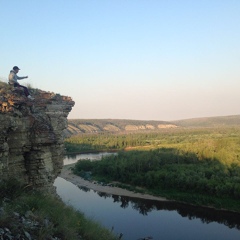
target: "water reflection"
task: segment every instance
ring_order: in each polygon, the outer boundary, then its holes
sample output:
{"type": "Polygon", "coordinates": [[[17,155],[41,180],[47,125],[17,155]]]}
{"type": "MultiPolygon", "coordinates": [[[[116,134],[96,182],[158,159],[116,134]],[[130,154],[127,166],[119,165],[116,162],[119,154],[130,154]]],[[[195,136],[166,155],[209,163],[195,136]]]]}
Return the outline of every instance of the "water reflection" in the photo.
{"type": "Polygon", "coordinates": [[[152,236],[154,240],[159,240],[163,239],[168,240],[193,240],[213,239],[224,240],[228,239],[235,240],[240,240],[239,222],[240,216],[231,213],[223,212],[205,208],[197,208],[183,204],[153,201],[113,195],[109,194],[101,193],[86,188],[82,189],[61,178],[57,178],[54,185],[57,187],[57,193],[65,203],[72,206],[86,215],[86,216],[99,222],[110,230],[114,226],[114,233],[118,235],[123,232],[123,240],[136,240],[145,236],[152,236]]]}
{"type": "MultiPolygon", "coordinates": [[[[152,236],[154,240],[164,239],[167,240],[193,240],[212,239],[225,240],[227,239],[236,240],[240,239],[240,214],[200,207],[193,206],[174,202],[163,202],[120,196],[97,192],[85,187],[78,187],[61,178],[56,178],[55,185],[57,188],[57,192],[64,202],[73,206],[91,218],[101,222],[107,229],[112,229],[114,225],[114,232],[117,234],[123,233],[123,240],[137,240],[144,236],[152,236]]],[[[100,160],[104,154],[113,154],[111,153],[101,153],[99,154],[84,154],[66,157],[64,161],[65,165],[73,163],[80,159],[100,160]]]]}
{"type": "Polygon", "coordinates": [[[91,161],[101,160],[102,158],[103,157],[111,155],[114,155],[118,153],[110,152],[102,152],[100,153],[93,153],[77,154],[71,154],[65,155],[63,162],[65,166],[66,165],[67,165],[75,163],[79,160],[87,159],[91,161]]]}
{"type": "Polygon", "coordinates": [[[79,186],[79,189],[85,192],[90,192],[91,189],[88,188],[84,186],[79,186]]]}
{"type": "MultiPolygon", "coordinates": [[[[137,198],[133,198],[124,196],[113,195],[95,191],[100,197],[105,198],[112,198],[114,203],[120,203],[121,208],[126,209],[129,205],[143,215],[146,216],[151,212],[155,210],[162,210],[177,211],[182,217],[186,217],[190,220],[197,218],[201,219],[202,223],[206,223],[217,222],[225,225],[231,228],[235,228],[240,229],[240,214],[226,211],[221,211],[208,208],[200,207],[193,206],[185,204],[173,202],[163,202],[151,200],[145,200],[137,198]]],[[[117,153],[104,152],[102,153],[96,153],[76,154],[66,155],[64,161],[64,165],[74,163],[82,159],[97,160],[101,160],[105,156],[117,153]]],[[[86,187],[78,187],[85,192],[90,192],[90,189],[86,187]]]]}
{"type": "Polygon", "coordinates": [[[125,209],[130,205],[134,209],[144,216],[146,216],[151,212],[156,210],[159,211],[161,210],[176,211],[183,217],[187,217],[190,221],[197,218],[201,220],[202,223],[207,223],[215,222],[226,225],[230,228],[235,228],[240,229],[240,214],[231,212],[212,209],[208,208],[192,206],[186,204],[168,201],[168,202],[152,200],[144,200],[142,199],[123,196],[113,195],[95,191],[100,197],[107,198],[112,198],[114,203],[120,203],[121,208],[125,209]]]}

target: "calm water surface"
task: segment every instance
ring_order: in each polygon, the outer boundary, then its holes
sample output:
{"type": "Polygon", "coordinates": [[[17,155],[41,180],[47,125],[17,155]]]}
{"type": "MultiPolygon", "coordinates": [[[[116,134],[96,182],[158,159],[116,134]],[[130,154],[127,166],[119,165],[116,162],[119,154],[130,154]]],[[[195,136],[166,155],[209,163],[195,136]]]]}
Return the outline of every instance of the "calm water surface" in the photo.
{"type": "Polygon", "coordinates": [[[65,166],[66,165],[67,165],[77,162],[78,160],[89,159],[90,161],[101,160],[102,157],[111,155],[116,154],[118,153],[101,152],[103,153],[96,153],[80,154],[74,154],[66,155],[63,161],[65,166]]]}
{"type": "MultiPolygon", "coordinates": [[[[222,211],[218,211],[205,208],[194,207],[187,205],[168,202],[162,202],[125,197],[101,193],[85,188],[80,188],[65,180],[59,177],[55,182],[58,195],[62,198],[64,202],[83,212],[86,216],[99,222],[104,226],[112,230],[117,234],[123,233],[123,240],[135,240],[150,236],[155,240],[186,240],[190,239],[197,240],[209,239],[224,240],[240,240],[240,215],[222,211]]],[[[65,164],[73,163],[80,159],[100,160],[102,156],[107,155],[111,153],[102,153],[100,154],[84,154],[76,156],[72,159],[69,155],[64,161],[65,164]]]]}

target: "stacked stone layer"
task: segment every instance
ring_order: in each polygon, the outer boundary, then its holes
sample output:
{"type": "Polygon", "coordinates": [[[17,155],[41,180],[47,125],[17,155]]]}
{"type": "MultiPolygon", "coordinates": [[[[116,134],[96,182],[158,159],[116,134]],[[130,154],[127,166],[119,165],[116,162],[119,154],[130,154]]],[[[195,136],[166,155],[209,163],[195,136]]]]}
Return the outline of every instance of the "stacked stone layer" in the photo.
{"type": "Polygon", "coordinates": [[[14,89],[10,89],[7,85],[2,84],[0,90],[0,179],[16,178],[25,183],[31,185],[36,188],[52,189],[52,185],[55,179],[61,170],[63,163],[64,145],[64,137],[63,132],[67,127],[67,117],[72,108],[75,104],[70,97],[62,96],[58,94],[37,90],[31,90],[34,100],[30,100],[24,96],[22,92],[19,92],[14,89]]]}

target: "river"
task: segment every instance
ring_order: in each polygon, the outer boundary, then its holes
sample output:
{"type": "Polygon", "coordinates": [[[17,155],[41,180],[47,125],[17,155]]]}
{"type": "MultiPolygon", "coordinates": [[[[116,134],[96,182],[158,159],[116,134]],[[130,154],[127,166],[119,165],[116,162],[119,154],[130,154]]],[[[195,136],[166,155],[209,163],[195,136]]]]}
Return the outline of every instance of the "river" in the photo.
{"type": "MultiPolygon", "coordinates": [[[[112,229],[115,234],[123,234],[122,240],[136,240],[150,237],[154,240],[210,240],[214,239],[221,240],[240,240],[240,215],[225,211],[219,211],[212,209],[200,207],[196,207],[184,204],[169,202],[164,202],[148,200],[112,195],[101,193],[85,188],[80,188],[59,177],[55,181],[57,192],[64,202],[72,206],[76,209],[82,212],[89,218],[99,222],[107,228],[112,229]]],[[[112,153],[96,153],[94,154],[81,154],[74,156],[67,156],[64,160],[65,165],[73,163],[80,159],[99,160],[104,156],[112,153]]]]}

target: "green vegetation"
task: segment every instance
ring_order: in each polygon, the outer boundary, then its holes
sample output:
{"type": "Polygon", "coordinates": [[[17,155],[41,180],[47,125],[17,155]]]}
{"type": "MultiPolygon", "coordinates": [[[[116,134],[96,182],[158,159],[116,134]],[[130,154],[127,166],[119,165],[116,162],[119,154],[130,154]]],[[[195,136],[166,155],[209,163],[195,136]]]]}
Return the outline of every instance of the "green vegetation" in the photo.
{"type": "Polygon", "coordinates": [[[85,171],[91,171],[96,178],[108,181],[117,181],[137,187],[143,187],[146,191],[155,195],[166,196],[173,199],[203,205],[209,205],[221,208],[226,208],[240,212],[239,202],[240,198],[240,128],[226,128],[171,130],[154,133],[131,134],[125,135],[96,135],[74,136],[68,140],[68,145],[75,144],[81,148],[84,144],[88,143],[88,147],[95,149],[121,149],[128,148],[129,151],[120,151],[118,155],[106,157],[99,161],[93,162],[79,161],[73,171],[77,174],[81,174],[85,171]]]}
{"type": "Polygon", "coordinates": [[[133,148],[148,149],[161,148],[163,147],[180,149],[184,151],[195,152],[197,153],[199,157],[210,157],[214,156],[219,159],[224,157],[226,162],[232,162],[232,160],[238,161],[240,158],[240,148],[238,147],[240,143],[240,128],[231,128],[187,129],[174,129],[164,130],[157,132],[140,133],[118,134],[109,134],[105,133],[101,134],[82,134],[73,136],[65,140],[65,145],[67,153],[92,151],[115,150],[131,149],[133,148]]]}
{"type": "MultiPolygon", "coordinates": [[[[166,144],[182,141],[189,137],[188,131],[181,129],[170,129],[168,130],[163,130],[159,132],[134,133],[122,134],[124,133],[116,134],[107,133],[95,134],[81,134],[75,135],[65,140],[65,146],[67,153],[81,152],[92,151],[117,150],[122,150],[131,147],[137,147],[142,146],[147,147],[155,147],[161,144],[167,143],[166,144]]],[[[192,137],[195,138],[195,135],[198,134],[198,130],[195,131],[191,130],[192,137]]],[[[204,135],[209,133],[208,131],[200,133],[204,135]]]]}
{"type": "Polygon", "coordinates": [[[54,196],[30,190],[28,186],[24,186],[15,180],[12,179],[7,182],[0,182],[0,208],[1,212],[0,217],[0,226],[7,228],[16,236],[22,233],[28,232],[31,235],[32,239],[53,239],[50,237],[58,237],[58,239],[68,239],[75,240],[73,239],[98,240],[111,240],[118,239],[109,231],[102,227],[96,222],[86,219],[82,213],[76,211],[62,202],[54,196]],[[26,219],[25,224],[18,219],[26,219]],[[27,214],[31,216],[26,217],[27,214]]]}
{"type": "Polygon", "coordinates": [[[71,138],[66,139],[65,144],[65,146],[67,153],[82,152],[96,151],[113,150],[120,150],[130,146],[140,146],[145,145],[145,139],[146,139],[145,135],[131,134],[124,135],[122,134],[108,134],[102,133],[104,134],[84,134],[72,136],[71,138]]]}

